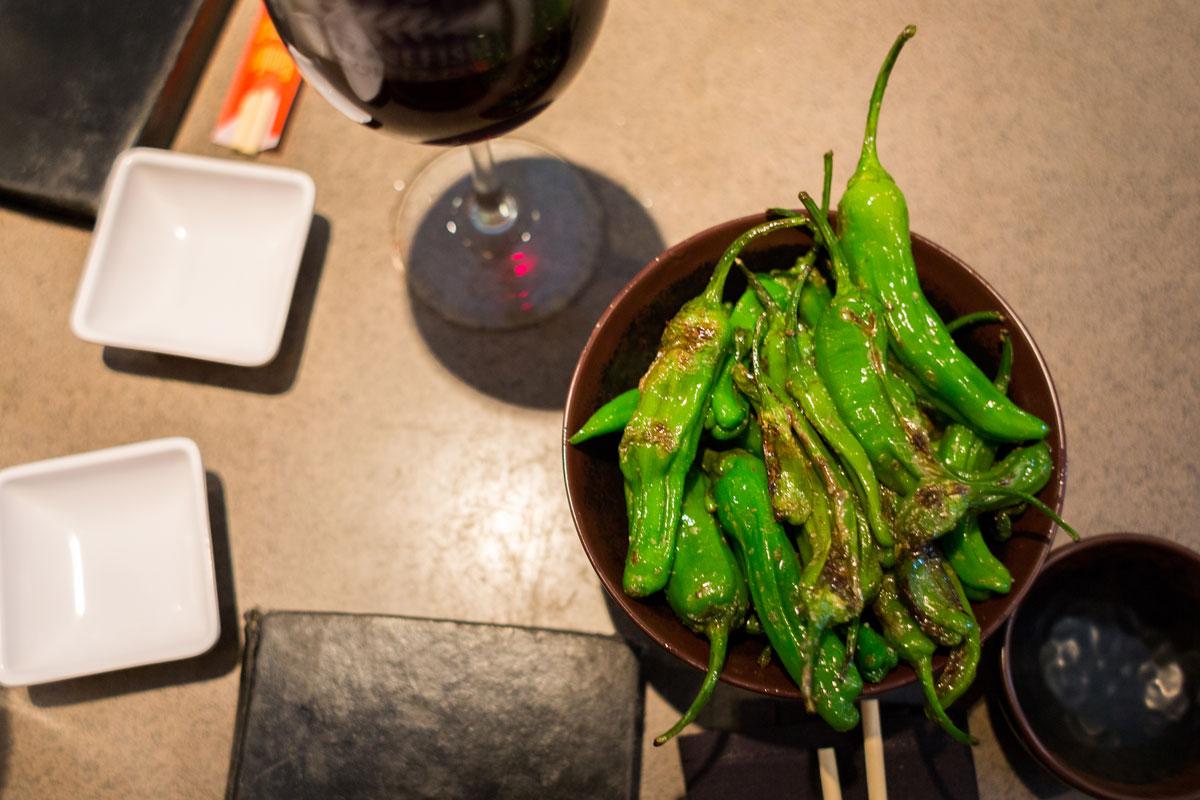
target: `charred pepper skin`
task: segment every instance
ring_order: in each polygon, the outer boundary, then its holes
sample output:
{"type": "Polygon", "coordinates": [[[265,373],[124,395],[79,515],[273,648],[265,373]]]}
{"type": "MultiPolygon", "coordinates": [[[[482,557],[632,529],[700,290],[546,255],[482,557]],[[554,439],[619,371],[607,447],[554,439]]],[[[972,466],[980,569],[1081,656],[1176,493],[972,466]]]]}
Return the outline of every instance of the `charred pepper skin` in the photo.
{"type": "Polygon", "coordinates": [[[951,578],[951,574],[937,548],[927,544],[918,550],[903,552],[897,561],[896,581],[901,593],[925,634],[939,644],[952,647],[958,646],[974,630],[975,622],[969,610],[959,606],[959,595],[951,578]]]}
{"type": "Polygon", "coordinates": [[[620,468],[624,478],[630,528],[629,545],[623,577],[623,591],[632,597],[644,597],[664,588],[670,576],[686,475],[696,455],[713,384],[732,343],[733,331],[722,296],[728,272],[743,248],[755,238],[783,228],[799,226],[798,220],[782,219],[757,225],[736,238],[720,259],[705,291],[688,302],[668,323],[655,358],[641,382],[637,408],[624,431],[618,451],[620,468]]]}
{"type": "Polygon", "coordinates": [[[864,622],[859,624],[858,643],[855,658],[861,675],[864,680],[874,683],[881,682],[898,663],[899,658],[895,650],[884,637],[868,624],[864,622]]]}
{"type": "Polygon", "coordinates": [[[842,255],[839,243],[827,221],[815,218],[821,213],[810,196],[801,192],[801,200],[815,221],[816,235],[829,254],[838,286],[833,301],[814,332],[814,357],[818,373],[833,400],[840,417],[870,458],[878,482],[901,495],[910,495],[935,462],[926,436],[906,428],[892,406],[884,377],[882,359],[887,347],[887,334],[882,321],[882,311],[872,296],[855,282],[842,255]]]}
{"type": "Polygon", "coordinates": [[[656,746],[663,744],[691,724],[710,699],[724,664],[730,632],[745,620],[749,609],[749,597],[747,585],[735,558],[708,507],[709,480],[701,471],[693,470],[688,477],[672,572],[665,591],[668,603],[679,619],[692,630],[705,636],[710,642],[709,662],[705,678],[693,702],[677,723],[653,741],[656,746]]]}
{"type": "Polygon", "coordinates": [[[814,700],[817,712],[830,727],[839,732],[851,730],[860,723],[860,715],[856,702],[862,691],[863,681],[853,661],[847,658],[846,648],[833,630],[825,630],[821,637],[814,669],[814,700]]]}
{"type": "Polygon", "coordinates": [[[949,581],[954,588],[960,609],[969,617],[972,625],[964,636],[962,643],[949,654],[946,665],[939,676],[936,686],[939,701],[943,707],[948,707],[965,693],[974,680],[981,655],[981,632],[964,588],[948,565],[942,564],[949,581]]]}
{"type": "Polygon", "coordinates": [[[853,274],[872,288],[883,307],[895,355],[930,391],[954,408],[967,422],[991,439],[1008,442],[1044,439],[1049,429],[1043,421],[1021,409],[996,389],[989,378],[959,349],[921,291],[913,258],[907,205],[901,190],[879,161],[876,144],[879,113],[888,78],[903,45],[917,32],[911,25],[898,36],[881,67],[870,102],[865,136],[858,166],[839,202],[838,220],[842,245],[853,274]]]}
{"type": "Polygon", "coordinates": [[[799,590],[801,566],[786,533],[776,520],[770,501],[766,468],[760,459],[744,451],[735,449],[721,452],[708,451],[704,458],[704,469],[713,481],[712,493],[721,527],[728,536],[748,584],[754,608],[771,647],[788,673],[800,688],[808,710],[813,711],[811,662],[815,644],[807,634],[806,621],[799,590]]]}
{"type": "Polygon", "coordinates": [[[929,712],[944,730],[955,740],[965,744],[977,744],[975,738],[958,729],[946,714],[938,697],[932,670],[932,658],[937,647],[922,631],[901,600],[895,579],[888,573],[883,579],[879,593],[873,605],[873,609],[882,629],[884,638],[896,651],[900,658],[910,665],[916,673],[925,696],[929,712]]]}
{"type": "Polygon", "coordinates": [[[843,420],[869,455],[880,483],[902,496],[892,528],[897,545],[916,546],[949,531],[968,510],[992,510],[1009,505],[1017,498],[1033,504],[1074,535],[1054,512],[1029,495],[1044,486],[1052,468],[1048,447],[1043,441],[1013,451],[1003,461],[982,474],[969,476],[954,476],[936,459],[926,421],[911,415],[914,404],[898,403],[884,363],[888,334],[881,329],[879,307],[869,295],[854,284],[837,241],[827,221],[818,218],[819,211],[811,197],[801,191],[800,198],[813,219],[816,236],[826,248],[837,277],[838,290],[816,333],[816,360],[819,373],[829,389],[843,420]],[[901,414],[903,408],[911,408],[908,416],[901,414]]]}

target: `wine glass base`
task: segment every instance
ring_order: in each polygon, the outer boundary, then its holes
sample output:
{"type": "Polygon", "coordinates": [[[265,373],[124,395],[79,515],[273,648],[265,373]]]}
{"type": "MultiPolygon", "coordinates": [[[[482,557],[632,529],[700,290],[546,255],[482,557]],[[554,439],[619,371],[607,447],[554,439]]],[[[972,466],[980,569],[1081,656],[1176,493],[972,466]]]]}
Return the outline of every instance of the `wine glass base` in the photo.
{"type": "Polygon", "coordinates": [[[472,192],[470,157],[466,148],[455,148],[431,162],[406,188],[394,222],[393,253],[406,275],[410,291],[443,317],[466,326],[484,329],[509,329],[534,324],[560,311],[578,295],[593,273],[602,238],[601,208],[579,171],[542,148],[520,141],[502,139],[491,142],[496,172],[513,216],[499,221],[480,213],[472,192]]]}

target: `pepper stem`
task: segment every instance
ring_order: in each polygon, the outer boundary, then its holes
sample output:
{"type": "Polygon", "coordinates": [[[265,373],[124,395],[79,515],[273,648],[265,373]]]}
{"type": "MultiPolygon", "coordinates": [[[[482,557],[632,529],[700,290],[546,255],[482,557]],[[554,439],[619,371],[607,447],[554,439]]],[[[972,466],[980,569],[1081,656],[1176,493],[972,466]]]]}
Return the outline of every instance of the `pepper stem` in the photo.
{"type": "Polygon", "coordinates": [[[927,702],[929,711],[942,728],[953,738],[961,743],[971,745],[978,744],[978,740],[973,736],[959,729],[950,719],[938,698],[932,672],[931,659],[925,658],[912,665],[917,673],[927,702]]]}
{"type": "Polygon", "coordinates": [[[1002,347],[1000,361],[993,384],[1001,394],[1006,394],[1012,378],[1013,358],[1014,354],[1012,340],[1007,330],[1001,332],[1002,347]]]}
{"type": "Polygon", "coordinates": [[[679,733],[693,722],[708,702],[715,688],[725,660],[729,635],[729,623],[722,621],[710,626],[707,632],[710,639],[710,650],[708,666],[705,678],[693,702],[678,722],[667,731],[654,739],[654,746],[661,746],[679,733]]]}
{"type": "Polygon", "coordinates": [[[856,172],[856,176],[873,169],[883,170],[878,158],[876,144],[879,114],[890,74],[905,43],[917,33],[916,25],[909,25],[904,28],[892,45],[879,70],[870,101],[862,150],[856,172]]]}
{"type": "Polygon", "coordinates": [[[824,153],[823,183],[821,209],[822,218],[828,219],[831,200],[832,183],[833,151],[831,150],[824,153]]]}
{"type": "Polygon", "coordinates": [[[804,217],[790,217],[768,221],[755,226],[744,232],[731,243],[718,262],[709,283],[702,296],[709,303],[720,303],[726,279],[731,268],[743,249],[754,239],[783,228],[808,226],[808,219],[804,217]]]}
{"type": "Polygon", "coordinates": [[[989,493],[1020,500],[1034,507],[1059,526],[1064,529],[1073,541],[1080,541],[1080,536],[1076,530],[1046,504],[1034,496],[1011,488],[984,484],[971,484],[989,493]]]}
{"type": "Polygon", "coordinates": [[[979,324],[990,323],[1002,324],[1007,320],[1002,312],[991,310],[984,310],[963,315],[945,324],[945,327],[948,333],[953,333],[962,328],[979,324]]]}
{"type": "Polygon", "coordinates": [[[843,291],[843,287],[849,288],[852,284],[849,271],[841,252],[840,245],[828,221],[827,216],[821,216],[820,210],[813,199],[807,192],[801,191],[799,197],[813,221],[818,238],[828,253],[833,269],[838,291],[843,291]]]}

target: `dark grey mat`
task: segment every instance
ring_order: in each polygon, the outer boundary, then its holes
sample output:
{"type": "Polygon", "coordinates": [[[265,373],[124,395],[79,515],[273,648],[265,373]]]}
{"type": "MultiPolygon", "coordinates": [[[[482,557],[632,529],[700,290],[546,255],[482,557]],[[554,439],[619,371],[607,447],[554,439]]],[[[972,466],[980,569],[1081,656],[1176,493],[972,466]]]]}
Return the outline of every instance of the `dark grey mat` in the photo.
{"type": "MultiPolygon", "coordinates": [[[[838,735],[816,717],[797,723],[748,729],[733,733],[714,731],[680,737],[680,749],[689,800],[748,797],[764,800],[821,797],[817,752],[820,747],[834,747],[837,757],[839,776],[844,800],[867,800],[865,769],[861,729],[838,735]]],[[[973,800],[979,797],[971,748],[954,742],[916,706],[882,703],[881,712],[888,797],[930,800],[973,800]]],[[[954,710],[950,716],[963,728],[966,719],[954,710]]]]}

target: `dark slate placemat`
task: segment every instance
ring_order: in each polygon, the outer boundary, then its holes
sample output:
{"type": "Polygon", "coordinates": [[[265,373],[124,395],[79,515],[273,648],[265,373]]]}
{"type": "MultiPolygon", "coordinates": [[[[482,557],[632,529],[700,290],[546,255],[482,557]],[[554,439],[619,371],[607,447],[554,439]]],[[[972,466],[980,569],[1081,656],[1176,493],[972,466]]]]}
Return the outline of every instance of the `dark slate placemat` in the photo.
{"type": "Polygon", "coordinates": [[[306,798],[626,798],[636,795],[641,747],[642,691],[637,658],[624,642],[612,637],[536,629],[400,617],[290,612],[247,615],[246,648],[227,798],[306,798]]]}
{"type": "Polygon", "coordinates": [[[169,144],[232,0],[73,0],[64,3],[41,0],[0,0],[0,96],[3,100],[0,131],[0,191],[34,204],[79,213],[94,214],[114,157],[136,143],[162,147],[169,144]]]}
{"type": "MultiPolygon", "coordinates": [[[[762,800],[821,796],[817,754],[818,747],[834,747],[837,757],[839,777],[844,800],[868,800],[861,728],[842,735],[831,731],[821,720],[814,718],[793,724],[742,730],[736,733],[716,731],[680,736],[679,745],[689,800],[715,800],[733,797],[751,797],[762,800]]],[[[977,800],[978,794],[971,748],[954,742],[916,706],[887,704],[881,706],[885,767],[889,797],[929,800],[977,800]]],[[[953,711],[950,716],[961,727],[965,726],[965,716],[953,711]]]]}

